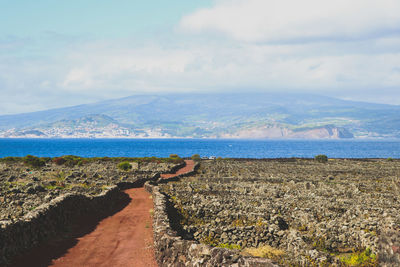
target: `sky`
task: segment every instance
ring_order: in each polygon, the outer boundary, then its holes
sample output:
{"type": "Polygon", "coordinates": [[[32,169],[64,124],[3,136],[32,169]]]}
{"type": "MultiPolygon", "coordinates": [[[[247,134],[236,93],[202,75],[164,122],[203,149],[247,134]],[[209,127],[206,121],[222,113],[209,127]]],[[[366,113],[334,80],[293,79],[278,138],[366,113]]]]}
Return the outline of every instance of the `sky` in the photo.
{"type": "Polygon", "coordinates": [[[346,99],[400,105],[400,11],[400,1],[396,0],[220,0],[151,0],[147,1],[125,0],[73,0],[65,1],[43,0],[0,0],[0,114],[13,114],[88,103],[137,94],[154,94],[204,92],[287,92],[320,94],[346,99]]]}

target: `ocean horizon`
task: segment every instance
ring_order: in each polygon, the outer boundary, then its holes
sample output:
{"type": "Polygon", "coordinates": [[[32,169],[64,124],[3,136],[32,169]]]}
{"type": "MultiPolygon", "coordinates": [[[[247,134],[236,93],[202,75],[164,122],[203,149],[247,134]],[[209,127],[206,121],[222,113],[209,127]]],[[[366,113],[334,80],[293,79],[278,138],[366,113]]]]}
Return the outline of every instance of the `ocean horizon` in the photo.
{"type": "Polygon", "coordinates": [[[181,139],[126,139],[122,138],[114,139],[62,139],[52,138],[48,139],[2,138],[0,142],[0,157],[6,157],[10,156],[21,157],[28,155],[33,155],[41,157],[53,157],[65,155],[74,155],[84,157],[160,157],[167,157],[171,154],[177,154],[182,157],[189,157],[194,154],[207,157],[212,156],[227,158],[289,158],[293,157],[306,158],[311,158],[319,154],[324,154],[331,158],[400,158],[400,139],[377,140],[373,139],[320,140],[276,139],[261,140],[257,139],[191,139],[187,138],[181,139]]]}

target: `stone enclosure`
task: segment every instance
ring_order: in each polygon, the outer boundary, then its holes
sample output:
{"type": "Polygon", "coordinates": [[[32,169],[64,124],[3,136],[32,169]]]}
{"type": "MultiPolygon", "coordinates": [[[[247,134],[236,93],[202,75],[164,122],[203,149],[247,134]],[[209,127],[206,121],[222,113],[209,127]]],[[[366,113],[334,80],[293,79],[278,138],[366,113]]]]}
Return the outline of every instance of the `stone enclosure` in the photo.
{"type": "Polygon", "coordinates": [[[45,166],[38,168],[33,168],[24,164],[21,160],[9,163],[4,162],[0,162],[0,222],[11,221],[15,220],[31,211],[33,211],[43,203],[47,203],[59,196],[68,193],[80,193],[93,196],[98,194],[107,189],[109,186],[118,185],[122,188],[126,184],[131,184],[139,181],[143,182],[157,174],[169,171],[178,164],[168,163],[144,162],[139,163],[131,161],[132,169],[125,171],[118,168],[118,160],[106,158],[92,161],[82,165],[67,166],[67,165],[58,165],[50,161],[45,166]]]}
{"type": "Polygon", "coordinates": [[[174,230],[185,239],[215,247],[230,248],[237,251],[241,255],[256,255],[260,250],[265,252],[263,256],[270,258],[282,265],[348,265],[353,261],[364,261],[362,266],[384,265],[395,266],[400,262],[400,255],[397,251],[400,223],[400,162],[382,159],[355,160],[345,159],[331,159],[326,163],[320,163],[311,159],[239,160],[227,160],[203,161],[195,176],[184,178],[179,181],[160,185],[160,192],[167,197],[166,204],[170,206],[169,217],[174,230]]]}
{"type": "Polygon", "coordinates": [[[153,220],[156,257],[160,266],[375,266],[400,266],[400,161],[380,159],[330,159],[326,164],[310,159],[265,159],[261,160],[243,159],[202,160],[193,172],[167,180],[159,180],[160,173],[170,173],[183,165],[173,163],[151,162],[131,162],[132,169],[124,171],[117,167],[118,160],[107,159],[93,160],[84,164],[70,166],[60,165],[50,161],[40,168],[32,168],[20,161],[9,163],[0,161],[0,265],[30,247],[67,229],[73,218],[87,212],[107,211],[103,208],[121,200],[120,189],[142,185],[146,180],[145,188],[152,193],[155,206],[153,220]]]}
{"type": "Polygon", "coordinates": [[[121,191],[124,188],[143,186],[144,182],[157,179],[161,173],[174,171],[180,164],[161,162],[140,162],[130,161],[132,168],[125,171],[118,168],[118,163],[123,159],[116,159],[104,158],[91,160],[83,164],[68,165],[62,164],[60,165],[48,160],[45,165],[37,168],[27,165],[19,158],[8,162],[3,160],[0,164],[0,266],[4,266],[15,256],[19,255],[34,246],[49,239],[66,233],[74,222],[82,216],[92,214],[100,218],[116,211],[120,205],[129,201],[121,191]]]}

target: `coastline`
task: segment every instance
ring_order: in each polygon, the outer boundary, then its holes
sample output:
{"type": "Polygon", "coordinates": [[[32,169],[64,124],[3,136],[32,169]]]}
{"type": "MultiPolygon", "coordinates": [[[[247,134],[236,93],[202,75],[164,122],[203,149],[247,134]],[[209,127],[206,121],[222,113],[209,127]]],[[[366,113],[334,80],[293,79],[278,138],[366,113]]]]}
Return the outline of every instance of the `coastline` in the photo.
{"type": "Polygon", "coordinates": [[[329,139],[325,140],[295,139],[286,140],[276,139],[213,139],[181,138],[154,138],[150,139],[140,138],[112,138],[102,139],[80,138],[0,138],[0,157],[13,156],[25,156],[29,154],[44,157],[53,157],[65,155],[76,155],[84,157],[146,157],[150,156],[165,157],[175,153],[183,157],[189,157],[194,154],[208,157],[212,156],[226,158],[311,158],[319,154],[324,154],[331,158],[400,158],[400,139],[329,139]]]}

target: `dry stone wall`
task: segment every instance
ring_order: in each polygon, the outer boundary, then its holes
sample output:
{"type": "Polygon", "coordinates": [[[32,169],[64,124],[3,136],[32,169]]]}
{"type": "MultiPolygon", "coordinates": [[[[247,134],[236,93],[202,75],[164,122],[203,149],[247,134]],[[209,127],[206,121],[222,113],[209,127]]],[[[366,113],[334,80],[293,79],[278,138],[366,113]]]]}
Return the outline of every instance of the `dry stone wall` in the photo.
{"type": "Polygon", "coordinates": [[[380,266],[400,266],[400,229],[394,225],[389,228],[384,230],[380,233],[379,240],[379,253],[380,257],[379,260],[380,266]]]}
{"type": "Polygon", "coordinates": [[[336,159],[324,164],[308,159],[284,159],[280,160],[237,160],[203,161],[200,168],[195,176],[160,185],[159,190],[161,194],[167,196],[166,205],[174,212],[175,221],[170,221],[180,235],[186,239],[215,246],[222,245],[232,245],[242,248],[256,248],[268,246],[284,251],[283,264],[292,264],[306,266],[313,264],[320,265],[345,265],[345,258],[354,252],[373,253],[369,260],[374,261],[375,256],[382,262],[392,262],[385,266],[400,266],[399,258],[400,214],[400,162],[383,160],[356,160],[336,159]]]}
{"type": "Polygon", "coordinates": [[[149,182],[145,183],[145,189],[151,193],[153,198],[154,206],[153,224],[156,259],[159,266],[239,266],[251,266],[258,267],[279,266],[269,259],[250,257],[245,257],[236,250],[214,247],[191,240],[186,240],[184,232],[177,223],[176,216],[179,216],[166,195],[160,192],[158,184],[167,184],[195,174],[200,166],[197,162],[192,171],[167,179],[160,179],[155,183],[149,182]]]}
{"type": "Polygon", "coordinates": [[[146,190],[152,193],[154,204],[153,226],[154,232],[154,241],[156,257],[159,266],[207,266],[250,266],[259,267],[278,266],[270,260],[261,258],[244,257],[236,251],[222,248],[214,248],[205,244],[201,244],[198,242],[183,239],[171,226],[172,222],[168,213],[168,200],[166,196],[160,192],[158,186],[147,183],[145,185],[146,190]]]}
{"type": "Polygon", "coordinates": [[[119,170],[115,161],[96,161],[80,166],[59,166],[51,162],[40,168],[31,169],[18,161],[10,163],[0,163],[0,266],[4,266],[14,257],[19,255],[42,242],[66,233],[77,219],[89,214],[102,217],[114,212],[120,203],[130,199],[121,190],[134,187],[141,187],[147,181],[156,181],[160,176],[160,172],[168,172],[178,164],[164,163],[143,163],[135,169],[128,171],[119,170]]]}
{"type": "Polygon", "coordinates": [[[113,208],[113,203],[117,203],[123,196],[117,186],[114,186],[96,196],[89,196],[73,193],[62,195],[54,199],[49,203],[44,204],[40,206],[33,211],[28,213],[17,221],[4,221],[0,223],[0,266],[5,265],[11,258],[48,239],[54,237],[67,231],[69,227],[74,220],[82,215],[90,213],[106,213],[113,208]]]}
{"type": "MultiPolygon", "coordinates": [[[[40,205],[66,193],[75,193],[95,196],[102,192],[104,187],[117,185],[121,188],[136,186],[142,186],[143,182],[153,177],[161,172],[167,172],[177,164],[167,163],[153,163],[141,162],[138,168],[125,171],[118,168],[118,160],[100,161],[101,160],[73,166],[59,165],[52,162],[47,162],[46,165],[40,168],[32,168],[27,166],[21,161],[6,163],[0,162],[0,221],[17,220],[40,205]]],[[[139,165],[135,162],[132,162],[133,165],[139,165]]]]}

